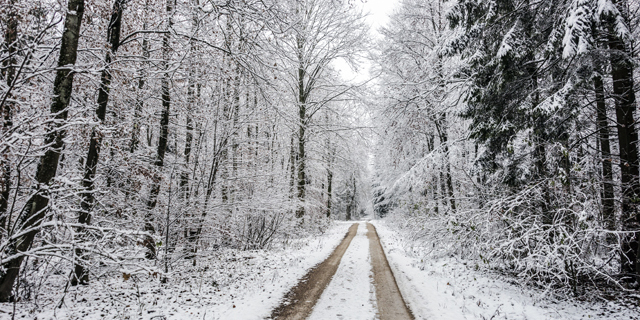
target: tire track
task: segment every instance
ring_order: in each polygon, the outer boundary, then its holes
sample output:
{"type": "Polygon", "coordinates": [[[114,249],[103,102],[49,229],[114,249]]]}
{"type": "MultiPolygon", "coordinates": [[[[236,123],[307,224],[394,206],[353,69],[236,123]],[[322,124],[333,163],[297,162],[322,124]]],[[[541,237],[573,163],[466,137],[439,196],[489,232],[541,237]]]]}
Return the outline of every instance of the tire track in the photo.
{"type": "Polygon", "coordinates": [[[306,319],[310,314],[317,301],[337,270],[343,255],[357,232],[358,224],[354,223],[350,228],[344,239],[327,259],[310,270],[295,287],[290,290],[285,296],[284,302],[280,306],[273,310],[270,318],[280,320],[299,320],[306,319]]]}
{"type": "Polygon", "coordinates": [[[371,224],[367,222],[367,227],[368,231],[367,235],[370,243],[370,251],[374,277],[374,283],[376,290],[376,295],[379,319],[382,320],[413,320],[414,316],[406,304],[401,294],[382,247],[375,227],[371,224]]]}
{"type": "MultiPolygon", "coordinates": [[[[273,311],[269,319],[286,320],[298,320],[307,319],[325,289],[331,281],[339,266],[343,256],[357,233],[358,224],[354,223],[340,244],[327,259],[310,270],[295,287],[290,290],[286,295],[283,303],[273,311]]],[[[376,300],[378,311],[375,319],[384,320],[414,320],[414,316],[406,304],[401,294],[382,247],[375,227],[367,222],[367,237],[369,241],[369,252],[371,259],[376,300]]]]}

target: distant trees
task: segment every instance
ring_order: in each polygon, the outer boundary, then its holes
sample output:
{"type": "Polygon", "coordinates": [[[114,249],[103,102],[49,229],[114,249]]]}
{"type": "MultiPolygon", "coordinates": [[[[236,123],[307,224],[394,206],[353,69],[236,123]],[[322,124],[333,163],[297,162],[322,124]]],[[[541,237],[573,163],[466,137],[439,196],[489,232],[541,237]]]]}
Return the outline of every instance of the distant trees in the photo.
{"type": "Polygon", "coordinates": [[[452,156],[454,147],[450,134],[456,130],[455,111],[459,92],[457,86],[450,80],[457,69],[458,59],[443,56],[447,40],[451,36],[445,14],[448,4],[441,1],[426,2],[414,1],[404,1],[399,10],[394,14],[388,27],[381,31],[385,38],[381,43],[380,62],[379,66],[382,80],[382,91],[385,97],[385,105],[378,116],[386,124],[385,132],[379,143],[383,148],[379,157],[381,169],[387,166],[391,167],[389,171],[409,179],[394,186],[387,186],[387,193],[380,193],[378,197],[384,211],[391,197],[390,193],[403,193],[409,189],[425,196],[428,202],[423,205],[436,212],[451,212],[456,210],[456,198],[451,168],[456,156],[452,156]],[[429,167],[429,172],[418,173],[413,170],[419,165],[429,167]],[[419,183],[408,176],[416,174],[425,181],[419,183]],[[390,158],[387,154],[387,147],[394,151],[390,158]],[[397,154],[408,161],[399,161],[397,154]]]}
{"type": "Polygon", "coordinates": [[[299,202],[296,212],[297,217],[304,216],[307,193],[308,177],[307,169],[308,161],[307,142],[312,131],[308,130],[317,111],[327,108],[327,104],[341,99],[353,89],[348,86],[334,84],[335,75],[330,75],[330,65],[338,59],[352,61],[362,52],[367,30],[361,13],[355,13],[348,9],[348,3],[341,1],[315,0],[297,0],[288,9],[290,13],[288,20],[293,31],[284,33],[282,37],[277,37],[276,44],[284,49],[280,55],[282,63],[286,65],[294,64],[298,67],[295,73],[286,72],[288,84],[295,94],[298,128],[295,134],[297,145],[295,151],[296,183],[296,196],[299,202]]]}

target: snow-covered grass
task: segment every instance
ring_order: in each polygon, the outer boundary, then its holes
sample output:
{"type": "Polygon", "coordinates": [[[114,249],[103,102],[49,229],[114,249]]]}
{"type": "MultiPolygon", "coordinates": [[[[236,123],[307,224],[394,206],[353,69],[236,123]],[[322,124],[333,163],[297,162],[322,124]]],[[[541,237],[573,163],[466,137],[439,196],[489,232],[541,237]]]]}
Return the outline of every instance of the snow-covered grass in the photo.
{"type": "MultiPolygon", "coordinates": [[[[174,269],[167,283],[163,283],[154,275],[132,275],[125,280],[127,276],[98,278],[88,286],[68,287],[66,294],[61,275],[46,281],[37,300],[16,303],[16,319],[182,319],[230,319],[239,320],[263,319],[278,305],[285,294],[310,268],[324,260],[342,240],[351,223],[336,223],[320,236],[310,236],[276,244],[270,250],[252,250],[246,251],[227,249],[208,252],[201,256],[196,267],[191,266],[191,260],[185,260],[174,269]]],[[[10,303],[0,304],[0,319],[10,319],[14,305],[10,303]]]]}
{"type": "Polygon", "coordinates": [[[640,319],[640,309],[637,303],[624,304],[620,301],[584,301],[556,300],[547,292],[524,286],[519,280],[478,268],[474,261],[468,261],[453,257],[429,259],[414,247],[410,250],[412,246],[411,240],[405,238],[385,221],[372,221],[376,227],[389,262],[404,298],[417,319],[445,320],[471,319],[640,319]]]}
{"type": "Polygon", "coordinates": [[[327,320],[331,319],[348,320],[367,320],[375,318],[377,309],[375,303],[376,298],[372,278],[372,270],[366,224],[360,222],[357,234],[346,251],[334,276],[316,304],[313,311],[308,320],[327,320]]]}

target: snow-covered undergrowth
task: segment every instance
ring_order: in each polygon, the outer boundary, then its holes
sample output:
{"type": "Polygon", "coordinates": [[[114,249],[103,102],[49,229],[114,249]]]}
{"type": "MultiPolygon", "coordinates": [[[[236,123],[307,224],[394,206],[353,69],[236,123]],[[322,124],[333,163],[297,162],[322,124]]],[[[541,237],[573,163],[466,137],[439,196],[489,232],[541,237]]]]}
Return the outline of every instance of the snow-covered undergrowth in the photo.
{"type": "MultiPolygon", "coordinates": [[[[221,319],[262,319],[268,316],[271,310],[279,304],[282,297],[311,267],[324,260],[344,237],[351,223],[336,223],[321,234],[275,241],[270,249],[256,250],[221,249],[201,252],[196,266],[192,266],[192,260],[185,259],[175,263],[166,283],[162,283],[159,274],[107,274],[96,277],[89,286],[67,287],[67,273],[59,272],[43,277],[38,291],[30,301],[0,304],[0,319],[9,319],[15,307],[17,319],[202,319],[206,320],[221,319]]],[[[68,266],[58,270],[71,270],[68,266]]]]}
{"type": "Polygon", "coordinates": [[[501,192],[498,188],[485,190],[483,194],[476,193],[469,197],[456,199],[457,211],[445,207],[446,212],[439,214],[436,208],[441,205],[439,201],[432,201],[414,192],[398,192],[387,219],[403,232],[410,241],[410,246],[420,248],[422,254],[434,258],[452,255],[474,260],[477,268],[497,270],[512,275],[527,284],[547,289],[551,293],[560,295],[605,298],[610,295],[625,296],[633,292],[624,274],[620,274],[620,249],[624,233],[619,231],[607,231],[599,217],[597,199],[592,199],[577,191],[565,196],[563,192],[564,185],[545,180],[539,183],[534,183],[520,191],[512,194],[501,192]]]}
{"type": "Polygon", "coordinates": [[[434,254],[436,248],[446,244],[441,242],[431,242],[419,237],[407,221],[403,224],[383,220],[373,222],[376,227],[388,259],[404,298],[418,319],[561,319],[636,319],[640,317],[640,310],[636,301],[625,300],[609,301],[602,299],[591,299],[587,301],[581,301],[569,298],[557,299],[553,292],[528,285],[520,279],[487,269],[479,267],[482,263],[471,256],[448,254],[434,254]]]}

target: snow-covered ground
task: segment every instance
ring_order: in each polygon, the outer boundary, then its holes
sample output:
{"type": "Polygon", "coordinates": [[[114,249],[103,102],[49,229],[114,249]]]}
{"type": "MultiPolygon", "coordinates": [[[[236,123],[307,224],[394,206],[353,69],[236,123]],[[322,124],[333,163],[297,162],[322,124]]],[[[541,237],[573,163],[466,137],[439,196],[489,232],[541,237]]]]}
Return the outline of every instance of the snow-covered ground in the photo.
{"type": "Polygon", "coordinates": [[[374,319],[376,315],[375,294],[372,277],[371,261],[369,251],[369,241],[367,237],[366,223],[361,222],[358,227],[358,231],[345,253],[337,270],[330,283],[322,294],[308,320],[325,320],[334,319],[343,320],[367,320],[374,319]]]}
{"type": "Polygon", "coordinates": [[[384,221],[372,221],[376,227],[388,260],[404,298],[417,319],[442,320],[475,319],[527,319],[531,320],[552,319],[640,319],[640,312],[612,302],[589,302],[553,301],[547,293],[510,283],[497,275],[475,270],[471,264],[453,258],[444,260],[423,260],[408,253],[404,249],[405,240],[397,233],[390,229],[384,221]]]}
{"type": "MultiPolygon", "coordinates": [[[[126,281],[122,278],[95,281],[89,286],[70,287],[65,295],[63,286],[57,286],[42,290],[37,300],[16,304],[16,319],[36,319],[40,320],[59,319],[152,319],[249,320],[266,318],[279,303],[288,290],[312,267],[325,259],[341,241],[352,223],[337,223],[321,236],[295,240],[280,249],[243,251],[235,250],[222,250],[210,255],[208,260],[200,259],[197,268],[190,267],[187,259],[166,285],[151,276],[133,276],[126,281]]],[[[0,319],[10,319],[13,308],[13,303],[0,304],[0,319]]]]}
{"type": "MultiPolygon", "coordinates": [[[[36,300],[16,303],[16,319],[157,319],[250,320],[267,318],[286,293],[310,268],[324,260],[342,240],[351,223],[337,223],[322,236],[300,239],[275,250],[255,250],[251,251],[223,250],[209,256],[209,260],[201,259],[195,272],[184,265],[183,272],[177,271],[166,285],[152,276],[133,276],[127,280],[112,277],[105,280],[94,281],[91,286],[70,287],[65,294],[64,286],[56,285],[41,291],[36,300]]],[[[453,259],[441,260],[423,260],[404,250],[405,240],[382,221],[374,221],[386,254],[404,298],[417,319],[439,320],[480,319],[640,319],[638,308],[632,309],[613,302],[584,303],[571,301],[555,301],[539,290],[520,286],[499,275],[475,270],[472,263],[453,259]]],[[[361,223],[331,282],[322,295],[311,316],[310,320],[341,319],[348,320],[374,319],[376,312],[375,292],[371,277],[371,265],[365,224],[361,223]]],[[[10,319],[14,304],[0,304],[0,319],[10,319]]],[[[49,283],[57,284],[52,278],[49,283]]]]}

